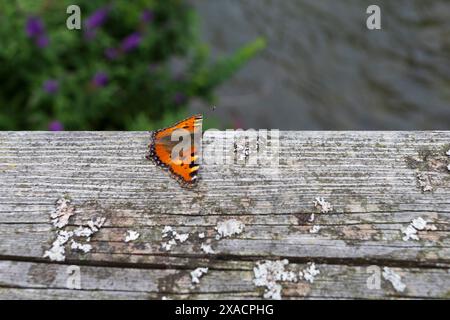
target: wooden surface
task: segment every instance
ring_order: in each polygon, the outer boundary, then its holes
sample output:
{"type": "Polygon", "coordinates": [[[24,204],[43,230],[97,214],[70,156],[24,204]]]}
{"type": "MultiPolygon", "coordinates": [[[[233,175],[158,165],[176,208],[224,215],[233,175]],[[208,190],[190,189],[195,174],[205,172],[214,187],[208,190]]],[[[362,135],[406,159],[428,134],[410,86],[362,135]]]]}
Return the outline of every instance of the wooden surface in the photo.
{"type": "MultiPolygon", "coordinates": [[[[348,298],[450,298],[450,292],[450,173],[447,169],[450,159],[444,154],[450,147],[450,132],[280,132],[279,161],[261,165],[238,160],[225,164],[213,164],[207,156],[222,140],[225,132],[207,131],[203,138],[204,163],[201,167],[199,186],[192,191],[183,189],[165,173],[144,158],[150,134],[143,132],[0,132],[0,299],[43,298],[53,299],[86,298],[130,298],[143,299],[262,298],[264,289],[253,284],[253,269],[257,261],[287,259],[291,270],[303,270],[310,261],[321,271],[314,282],[283,283],[282,297],[287,299],[348,298]],[[92,251],[86,254],[67,250],[65,262],[55,262],[43,257],[55,239],[57,231],[51,223],[50,215],[55,209],[56,200],[64,197],[70,199],[77,210],[66,229],[75,228],[98,216],[106,217],[106,224],[91,238],[92,251]],[[406,289],[401,293],[383,278],[379,289],[367,289],[368,266],[389,267],[400,275],[406,289]],[[417,232],[421,240],[403,241],[402,230],[418,216],[430,221],[437,229],[417,232]],[[216,223],[233,218],[245,223],[245,230],[241,234],[217,240],[216,223]],[[175,246],[168,252],[161,248],[163,226],[172,226],[179,233],[191,233],[188,240],[175,246]],[[67,289],[67,268],[72,265],[80,266],[81,289],[67,289]],[[320,213],[313,203],[315,197],[323,197],[333,205],[333,212],[320,213]],[[192,285],[190,272],[199,267],[210,267],[197,285],[192,285]],[[425,175],[433,187],[432,192],[423,192],[418,184],[417,173],[425,175]],[[127,243],[123,240],[128,229],[141,233],[136,241],[127,243]],[[199,247],[207,241],[216,253],[206,255],[199,247]],[[317,234],[308,232],[314,224],[323,227],[317,234]],[[315,212],[315,222],[309,222],[310,214],[315,212]],[[202,231],[206,236],[203,240],[197,236],[202,231]]],[[[240,148],[235,155],[233,141],[228,141],[224,148],[240,159],[240,148]]],[[[236,133],[239,145],[245,133],[236,133]]]]}

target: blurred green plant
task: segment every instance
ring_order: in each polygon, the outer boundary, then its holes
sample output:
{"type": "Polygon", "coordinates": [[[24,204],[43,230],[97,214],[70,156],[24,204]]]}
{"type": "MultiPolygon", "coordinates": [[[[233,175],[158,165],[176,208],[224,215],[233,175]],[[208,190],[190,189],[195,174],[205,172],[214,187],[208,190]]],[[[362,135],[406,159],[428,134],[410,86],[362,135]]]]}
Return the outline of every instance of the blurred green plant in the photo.
{"type": "Polygon", "coordinates": [[[188,102],[195,97],[214,103],[214,89],[230,77],[244,64],[265,46],[264,40],[257,39],[228,57],[212,61],[208,47],[200,42],[198,35],[198,18],[194,9],[181,0],[120,0],[112,1],[90,0],[11,0],[0,2],[0,130],[149,130],[167,125],[186,115],[188,102]],[[82,15],[82,30],[68,30],[66,26],[66,7],[72,4],[80,5],[82,15]]]}

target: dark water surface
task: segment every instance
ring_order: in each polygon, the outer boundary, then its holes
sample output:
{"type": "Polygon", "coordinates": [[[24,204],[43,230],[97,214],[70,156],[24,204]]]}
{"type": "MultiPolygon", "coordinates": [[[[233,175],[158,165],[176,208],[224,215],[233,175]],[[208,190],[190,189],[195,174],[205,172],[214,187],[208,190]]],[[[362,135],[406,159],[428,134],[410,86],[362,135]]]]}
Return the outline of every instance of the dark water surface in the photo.
{"type": "Polygon", "coordinates": [[[193,0],[202,18],[202,30],[205,40],[210,43],[218,55],[232,51],[258,36],[264,36],[268,43],[267,50],[242,70],[234,79],[222,87],[219,92],[220,100],[214,114],[223,120],[226,125],[239,123],[246,128],[276,128],[290,130],[374,129],[403,130],[450,129],[450,0],[445,0],[270,0],[193,0]],[[379,4],[382,10],[382,31],[369,31],[366,27],[366,8],[371,4],[379,4]]]}

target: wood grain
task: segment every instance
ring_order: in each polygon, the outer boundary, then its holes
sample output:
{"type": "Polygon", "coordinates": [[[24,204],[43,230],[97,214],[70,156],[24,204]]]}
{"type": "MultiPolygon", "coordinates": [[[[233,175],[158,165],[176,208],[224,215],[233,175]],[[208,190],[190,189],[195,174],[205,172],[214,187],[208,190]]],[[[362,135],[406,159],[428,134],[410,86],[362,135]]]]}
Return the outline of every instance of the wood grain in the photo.
{"type": "MultiPolygon", "coordinates": [[[[450,174],[447,169],[450,159],[444,154],[450,147],[450,132],[279,132],[279,140],[269,139],[268,147],[276,156],[268,162],[261,158],[255,163],[244,155],[245,136],[256,137],[246,132],[206,131],[203,138],[203,160],[198,187],[193,190],[183,189],[165,173],[144,158],[150,134],[143,132],[0,132],[0,298],[123,298],[156,299],[166,296],[170,298],[262,298],[263,289],[252,284],[255,261],[288,258],[293,269],[304,267],[307,262],[315,262],[321,273],[312,284],[304,281],[283,284],[283,298],[448,298],[450,291],[450,224],[450,174]],[[71,230],[98,216],[107,217],[105,225],[91,240],[92,251],[86,254],[67,250],[66,261],[58,263],[42,258],[57,236],[49,218],[57,199],[68,197],[77,210],[66,230],[71,230]],[[367,290],[367,269],[369,265],[388,266],[398,271],[408,288],[399,293],[384,279],[380,290],[367,290]],[[181,233],[190,233],[189,239],[168,252],[161,248],[161,231],[167,224],[181,233]],[[436,230],[418,231],[420,241],[403,241],[402,229],[419,216],[436,225],[436,230]],[[232,237],[216,240],[216,223],[233,218],[245,223],[245,232],[232,237]],[[67,265],[79,265],[82,269],[82,290],[69,290],[64,285],[67,265]],[[195,288],[191,285],[189,271],[208,265],[210,271],[195,288]],[[331,213],[320,213],[313,203],[315,197],[323,197],[334,206],[331,213]],[[429,178],[433,187],[432,192],[423,192],[418,184],[417,172],[429,178]],[[123,242],[128,229],[141,233],[139,239],[130,243],[123,242]],[[201,249],[201,243],[210,243],[215,254],[205,254],[201,249]],[[222,146],[228,161],[224,164],[217,151],[222,146]],[[323,228],[316,235],[309,232],[314,224],[323,228]],[[307,221],[315,212],[315,222],[307,221]],[[207,235],[203,240],[197,235],[203,232],[207,235]]],[[[250,153],[254,152],[255,139],[248,139],[250,153]]],[[[260,133],[259,146],[264,146],[264,133],[260,133]]]]}

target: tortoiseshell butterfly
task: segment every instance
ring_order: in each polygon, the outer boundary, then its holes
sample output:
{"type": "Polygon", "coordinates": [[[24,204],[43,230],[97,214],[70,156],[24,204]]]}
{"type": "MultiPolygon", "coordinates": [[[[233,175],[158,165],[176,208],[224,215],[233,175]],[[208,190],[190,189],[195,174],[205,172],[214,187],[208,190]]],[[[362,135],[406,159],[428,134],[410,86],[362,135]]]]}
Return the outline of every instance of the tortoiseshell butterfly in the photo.
{"type": "Polygon", "coordinates": [[[202,121],[203,119],[202,115],[195,115],[177,123],[173,126],[157,130],[152,132],[151,139],[149,146],[149,151],[146,158],[154,162],[157,166],[170,171],[173,177],[184,187],[191,187],[195,186],[198,180],[199,162],[201,151],[202,121]]]}

